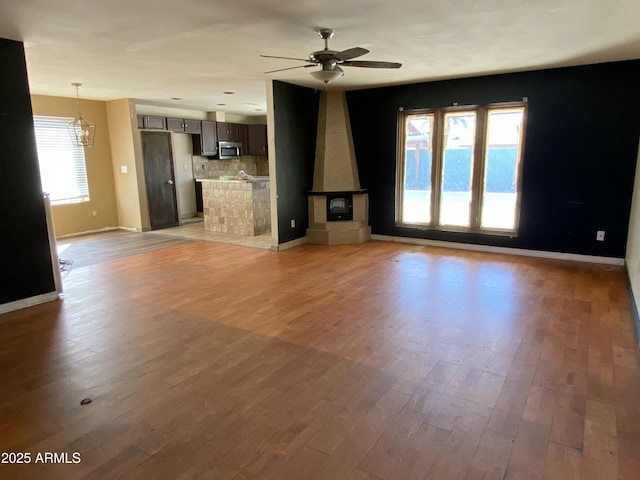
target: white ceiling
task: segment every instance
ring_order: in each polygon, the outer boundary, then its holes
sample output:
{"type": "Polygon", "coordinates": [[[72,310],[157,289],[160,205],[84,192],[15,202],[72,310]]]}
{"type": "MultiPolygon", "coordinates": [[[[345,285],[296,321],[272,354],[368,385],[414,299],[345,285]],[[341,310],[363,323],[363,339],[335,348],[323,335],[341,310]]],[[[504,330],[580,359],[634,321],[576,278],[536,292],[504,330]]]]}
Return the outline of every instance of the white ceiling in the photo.
{"type": "Polygon", "coordinates": [[[304,58],[325,45],[316,32],[320,28],[334,28],[335,34],[329,45],[335,51],[361,45],[372,52],[358,59],[402,62],[400,70],[387,70],[344,67],[345,75],[328,88],[351,89],[486,74],[640,58],[640,0],[632,0],[316,0],[0,0],[0,37],[24,41],[31,92],[36,94],[75,97],[72,82],[81,82],[80,97],[104,100],[135,97],[139,102],[207,111],[222,111],[252,115],[265,115],[266,79],[276,79],[309,87],[326,88],[308,75],[313,68],[301,68],[267,75],[265,71],[305,64],[287,60],[260,58],[260,54],[304,58]]]}

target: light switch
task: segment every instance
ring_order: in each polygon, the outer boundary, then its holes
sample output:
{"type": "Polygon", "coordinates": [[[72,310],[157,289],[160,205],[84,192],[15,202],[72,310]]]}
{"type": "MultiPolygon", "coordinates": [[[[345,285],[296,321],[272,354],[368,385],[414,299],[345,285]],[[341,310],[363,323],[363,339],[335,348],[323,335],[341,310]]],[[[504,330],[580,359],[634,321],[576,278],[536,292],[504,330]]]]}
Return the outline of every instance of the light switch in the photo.
{"type": "Polygon", "coordinates": [[[189,166],[187,164],[183,164],[183,169],[184,171],[188,171],[189,170],[189,166]]]}
{"type": "Polygon", "coordinates": [[[128,169],[127,166],[121,166],[121,173],[128,173],[128,169]]]}

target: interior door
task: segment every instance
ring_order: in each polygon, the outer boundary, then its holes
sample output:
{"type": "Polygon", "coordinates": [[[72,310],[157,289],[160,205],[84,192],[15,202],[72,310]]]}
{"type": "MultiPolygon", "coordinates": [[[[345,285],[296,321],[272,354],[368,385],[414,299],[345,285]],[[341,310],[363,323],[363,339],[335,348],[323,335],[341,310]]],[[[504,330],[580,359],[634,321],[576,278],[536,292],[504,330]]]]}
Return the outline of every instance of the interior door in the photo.
{"type": "Polygon", "coordinates": [[[150,218],[151,229],[159,229],[178,225],[178,220],[175,183],[170,136],[169,132],[141,132],[146,185],[150,218]]]}

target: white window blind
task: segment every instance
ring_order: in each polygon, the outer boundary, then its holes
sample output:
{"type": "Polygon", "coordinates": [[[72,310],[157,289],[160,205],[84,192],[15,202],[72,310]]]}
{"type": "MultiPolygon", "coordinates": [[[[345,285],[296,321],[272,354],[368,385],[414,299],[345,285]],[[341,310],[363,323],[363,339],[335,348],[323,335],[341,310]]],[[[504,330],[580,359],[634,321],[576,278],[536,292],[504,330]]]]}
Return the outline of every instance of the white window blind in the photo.
{"type": "Polygon", "coordinates": [[[74,119],[63,117],[34,116],[35,135],[43,190],[50,195],[53,204],[81,202],[89,200],[89,194],[84,153],[84,148],[76,146],[72,143],[67,126],[74,119]]]}

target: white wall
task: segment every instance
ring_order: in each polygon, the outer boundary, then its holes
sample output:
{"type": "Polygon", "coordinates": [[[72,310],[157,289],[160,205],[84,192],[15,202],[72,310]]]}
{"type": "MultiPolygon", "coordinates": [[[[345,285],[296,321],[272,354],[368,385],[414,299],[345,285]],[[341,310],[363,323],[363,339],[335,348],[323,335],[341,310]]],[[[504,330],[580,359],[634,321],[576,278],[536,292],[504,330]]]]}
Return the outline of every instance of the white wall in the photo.
{"type": "MultiPolygon", "coordinates": [[[[632,292],[636,305],[640,307],[640,168],[638,168],[638,162],[640,162],[640,147],[636,167],[634,189],[629,225],[626,258],[626,265],[632,288],[632,292]]],[[[640,344],[640,325],[636,322],[636,333],[640,344]]]]}

